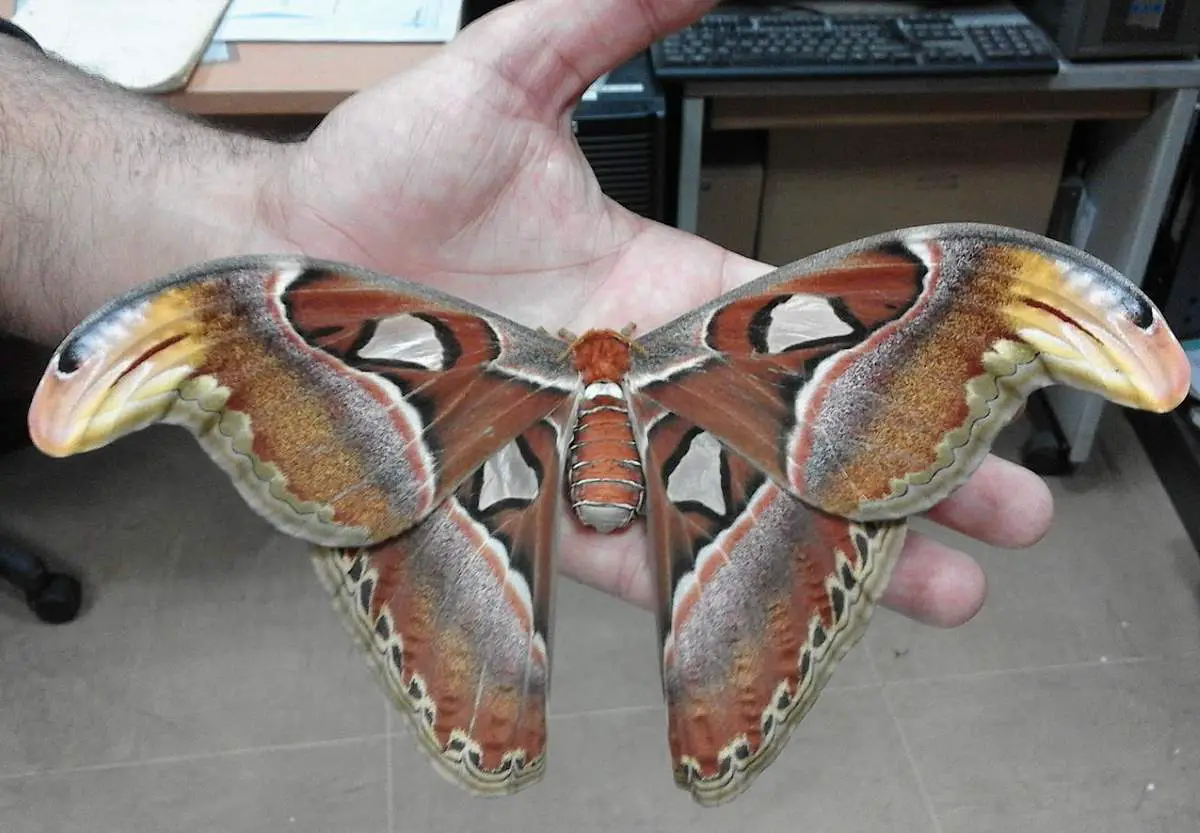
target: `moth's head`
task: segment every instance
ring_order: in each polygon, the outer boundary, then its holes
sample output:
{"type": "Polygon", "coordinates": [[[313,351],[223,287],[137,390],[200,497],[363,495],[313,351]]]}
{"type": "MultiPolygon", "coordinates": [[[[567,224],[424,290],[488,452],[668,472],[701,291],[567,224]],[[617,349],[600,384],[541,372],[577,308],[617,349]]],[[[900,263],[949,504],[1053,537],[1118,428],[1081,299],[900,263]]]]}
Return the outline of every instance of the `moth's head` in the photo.
{"type": "Polygon", "coordinates": [[[1175,409],[1187,396],[1190,384],[1190,365],[1181,346],[1157,308],[1131,282],[1106,265],[1087,256],[1059,256],[1051,252],[1013,250],[1008,253],[1017,276],[1003,311],[1019,339],[1038,351],[1045,368],[1056,381],[1095,393],[1124,406],[1160,413],[1175,409]]]}

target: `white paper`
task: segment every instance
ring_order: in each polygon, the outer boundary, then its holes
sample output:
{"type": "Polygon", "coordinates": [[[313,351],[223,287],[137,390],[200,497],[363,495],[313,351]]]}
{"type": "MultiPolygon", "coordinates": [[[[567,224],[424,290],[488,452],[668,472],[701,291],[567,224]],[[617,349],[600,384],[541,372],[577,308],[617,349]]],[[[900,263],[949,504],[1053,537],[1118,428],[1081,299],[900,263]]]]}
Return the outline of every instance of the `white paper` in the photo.
{"type": "Polygon", "coordinates": [[[462,0],[233,0],[213,39],[224,42],[264,41],[359,42],[445,42],[451,40],[459,29],[462,0]]]}
{"type": "MultiPolygon", "coordinates": [[[[201,59],[200,63],[219,63],[228,61],[232,59],[231,51],[228,45],[224,43],[214,41],[210,43],[201,59]]],[[[14,0],[14,13],[20,11],[23,5],[27,4],[30,0],[14,0]]]]}
{"type": "Polygon", "coordinates": [[[14,13],[13,21],[29,32],[43,49],[76,66],[104,77],[129,89],[148,92],[162,92],[180,87],[208,47],[213,30],[218,24],[229,0],[174,0],[170,4],[151,0],[91,0],[83,4],[70,0],[25,0],[14,13]]]}

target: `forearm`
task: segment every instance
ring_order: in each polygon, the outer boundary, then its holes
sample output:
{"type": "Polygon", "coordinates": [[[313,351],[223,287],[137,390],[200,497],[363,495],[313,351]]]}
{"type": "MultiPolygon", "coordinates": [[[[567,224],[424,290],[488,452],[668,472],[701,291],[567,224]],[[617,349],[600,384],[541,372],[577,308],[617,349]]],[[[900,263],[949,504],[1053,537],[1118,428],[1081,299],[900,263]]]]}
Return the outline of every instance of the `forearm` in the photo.
{"type": "Polygon", "coordinates": [[[95,307],[136,284],[198,261],[257,249],[263,246],[261,190],[285,149],[268,142],[210,128],[143,96],[123,91],[44,56],[11,37],[0,38],[0,288],[0,330],[52,344],[95,307]]]}

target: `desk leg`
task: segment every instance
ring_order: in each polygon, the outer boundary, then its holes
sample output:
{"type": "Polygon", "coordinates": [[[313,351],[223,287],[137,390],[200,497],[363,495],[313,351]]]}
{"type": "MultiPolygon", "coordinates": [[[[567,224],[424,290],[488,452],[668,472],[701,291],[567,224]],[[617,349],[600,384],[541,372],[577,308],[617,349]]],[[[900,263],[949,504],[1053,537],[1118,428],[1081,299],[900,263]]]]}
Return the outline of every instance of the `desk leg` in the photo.
{"type": "MultiPolygon", "coordinates": [[[[1177,166],[1184,146],[1198,96],[1196,88],[1163,92],[1150,116],[1136,121],[1114,121],[1098,126],[1089,154],[1086,189],[1095,209],[1095,218],[1086,240],[1076,242],[1141,285],[1159,225],[1164,215],[1177,166]]],[[[1106,402],[1096,396],[1061,387],[1049,388],[1046,397],[1066,439],[1071,463],[1081,463],[1089,457],[1106,402]]]]}
{"type": "Polygon", "coordinates": [[[701,97],[684,97],[682,104],[676,226],[683,231],[695,233],[698,227],[698,206],[701,184],[701,166],[705,108],[705,99],[701,97]]]}

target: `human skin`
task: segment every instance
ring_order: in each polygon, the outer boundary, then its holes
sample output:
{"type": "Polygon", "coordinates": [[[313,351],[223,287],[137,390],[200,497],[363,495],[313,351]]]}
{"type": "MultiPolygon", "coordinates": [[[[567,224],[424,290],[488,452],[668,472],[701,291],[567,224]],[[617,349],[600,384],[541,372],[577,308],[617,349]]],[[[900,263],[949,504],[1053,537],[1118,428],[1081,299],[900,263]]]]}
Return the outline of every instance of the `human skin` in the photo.
{"type": "MultiPolygon", "coordinates": [[[[278,143],[215,129],[145,98],[122,91],[43,56],[14,38],[0,38],[0,229],[0,329],[52,345],[91,310],[140,283],[206,259],[250,253],[293,252],[350,262],[442,288],[531,326],[581,331],[594,326],[647,330],[765,272],[770,268],[689,234],[631,213],[604,195],[571,133],[569,111],[589,82],[662,36],[701,17],[713,0],[519,0],[474,23],[431,59],[341,103],[303,143],[278,143]]],[[[991,455],[965,485],[927,514],[935,523],[988,545],[1025,548],[1040,540],[1052,518],[1052,498],[1041,478],[1017,465],[991,455]]],[[[985,575],[971,555],[925,535],[911,531],[883,599],[885,606],[930,625],[956,626],[970,619],[985,601],[985,575]]],[[[573,578],[644,607],[653,603],[645,537],[641,525],[619,535],[603,536],[576,530],[565,537],[561,569],[573,578]]]]}

